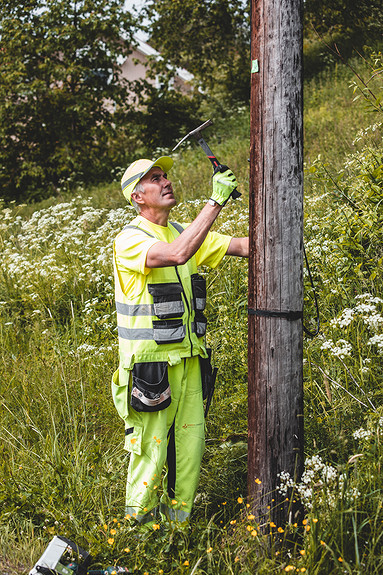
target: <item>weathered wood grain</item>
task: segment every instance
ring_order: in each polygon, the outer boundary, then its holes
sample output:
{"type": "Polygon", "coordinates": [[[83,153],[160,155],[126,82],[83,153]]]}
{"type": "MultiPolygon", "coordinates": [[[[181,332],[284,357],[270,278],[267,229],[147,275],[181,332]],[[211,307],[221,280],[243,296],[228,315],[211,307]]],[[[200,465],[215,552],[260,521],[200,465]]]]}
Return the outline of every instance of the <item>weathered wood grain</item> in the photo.
{"type": "MultiPolygon", "coordinates": [[[[250,241],[251,251],[249,261],[249,310],[293,311],[303,312],[303,168],[302,69],[302,8],[300,0],[253,0],[251,10],[252,32],[251,139],[250,160],[250,241]]],[[[276,489],[278,472],[285,471],[299,478],[303,465],[303,391],[302,360],[303,334],[301,319],[289,320],[283,317],[259,317],[250,313],[248,366],[249,386],[249,432],[248,487],[254,510],[260,518],[269,512],[276,523],[291,519],[291,514],[286,501],[282,506],[276,489]]]]}

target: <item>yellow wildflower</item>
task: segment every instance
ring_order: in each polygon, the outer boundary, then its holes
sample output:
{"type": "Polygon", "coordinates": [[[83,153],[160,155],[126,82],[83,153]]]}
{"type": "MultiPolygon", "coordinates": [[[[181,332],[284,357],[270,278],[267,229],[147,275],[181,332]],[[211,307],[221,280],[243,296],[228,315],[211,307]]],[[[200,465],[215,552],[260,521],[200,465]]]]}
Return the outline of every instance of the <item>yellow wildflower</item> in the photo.
{"type": "Polygon", "coordinates": [[[255,517],[253,514],[249,514],[251,515],[248,515],[248,520],[252,521],[253,519],[254,521],[255,517]]]}
{"type": "Polygon", "coordinates": [[[128,552],[129,554],[130,550],[129,548],[125,548],[124,550],[127,554],[128,552]]]}
{"type": "Polygon", "coordinates": [[[290,565],[286,566],[284,570],[287,572],[292,571],[294,570],[294,566],[290,565]]]}
{"type": "Polygon", "coordinates": [[[250,524],[249,526],[248,524],[247,529],[249,532],[252,531],[253,528],[250,524]]]}
{"type": "Polygon", "coordinates": [[[115,517],[113,520],[114,523],[117,523],[118,521],[115,517]]]}
{"type": "Polygon", "coordinates": [[[277,531],[280,533],[283,533],[284,531],[285,530],[281,527],[278,527],[277,531]]]}
{"type": "Polygon", "coordinates": [[[273,522],[270,522],[270,526],[271,528],[275,528],[276,526],[277,525],[273,522]]]}
{"type": "Polygon", "coordinates": [[[236,520],[234,519],[230,521],[231,526],[232,525],[236,524],[236,520]]]}
{"type": "Polygon", "coordinates": [[[116,534],[116,530],[115,529],[111,529],[110,532],[111,535],[115,535],[116,534]]]}
{"type": "Polygon", "coordinates": [[[108,527],[105,523],[103,526],[103,527],[106,532],[108,528],[108,527]]]}
{"type": "Polygon", "coordinates": [[[207,553],[211,553],[213,549],[214,548],[210,547],[207,549],[207,553]]]}
{"type": "Polygon", "coordinates": [[[315,523],[319,522],[318,521],[317,517],[316,519],[315,517],[312,521],[315,523]]]}
{"type": "Polygon", "coordinates": [[[308,532],[311,528],[311,526],[310,525],[306,525],[305,528],[306,531],[308,532]]]}
{"type": "Polygon", "coordinates": [[[343,562],[343,558],[341,557],[339,557],[338,560],[339,562],[343,562]]]}
{"type": "Polygon", "coordinates": [[[255,530],[254,529],[251,533],[251,534],[253,537],[257,536],[257,531],[255,530]]]}
{"type": "Polygon", "coordinates": [[[187,560],[185,560],[183,564],[185,566],[189,566],[189,561],[187,560]]]}
{"type": "Polygon", "coordinates": [[[237,500],[239,504],[242,504],[243,503],[243,499],[240,497],[239,496],[237,500]]]}
{"type": "Polygon", "coordinates": [[[108,538],[108,544],[111,545],[114,543],[114,538],[108,538]]]}
{"type": "Polygon", "coordinates": [[[154,530],[158,530],[160,529],[160,525],[158,524],[153,524],[153,528],[154,530]]]}
{"type": "Polygon", "coordinates": [[[177,504],[177,500],[173,499],[172,499],[171,503],[173,504],[171,505],[176,505],[177,504]]]}
{"type": "Polygon", "coordinates": [[[300,550],[300,553],[302,556],[305,555],[305,550],[300,550]]]}
{"type": "Polygon", "coordinates": [[[260,484],[263,482],[261,480],[257,478],[256,480],[255,478],[255,483],[260,484]]]}
{"type": "Polygon", "coordinates": [[[303,525],[306,525],[308,522],[307,518],[306,520],[305,518],[302,522],[303,525]]]}

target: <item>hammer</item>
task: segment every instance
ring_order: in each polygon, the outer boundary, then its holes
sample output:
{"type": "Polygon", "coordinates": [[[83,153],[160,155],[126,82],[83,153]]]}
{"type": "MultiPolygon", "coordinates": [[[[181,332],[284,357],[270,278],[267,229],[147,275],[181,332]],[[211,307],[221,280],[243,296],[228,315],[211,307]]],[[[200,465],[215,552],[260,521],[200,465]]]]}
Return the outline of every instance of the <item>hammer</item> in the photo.
{"type": "MultiPolygon", "coordinates": [[[[209,147],[204,139],[201,134],[202,130],[214,123],[209,119],[201,125],[187,134],[173,149],[172,151],[176,150],[182,143],[190,137],[193,136],[201,147],[211,162],[214,168],[214,174],[218,172],[223,172],[229,169],[228,166],[220,164],[220,163],[209,147]]],[[[235,199],[241,196],[241,193],[234,189],[231,195],[232,198],[235,199]]]]}

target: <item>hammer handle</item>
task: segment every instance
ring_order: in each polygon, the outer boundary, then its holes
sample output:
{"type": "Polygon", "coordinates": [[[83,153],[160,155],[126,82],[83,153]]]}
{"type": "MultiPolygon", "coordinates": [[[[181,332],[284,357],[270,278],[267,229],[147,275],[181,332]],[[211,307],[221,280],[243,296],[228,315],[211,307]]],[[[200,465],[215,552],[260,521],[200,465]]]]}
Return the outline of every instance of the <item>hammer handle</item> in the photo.
{"type": "MultiPolygon", "coordinates": [[[[203,137],[200,137],[197,141],[211,162],[214,168],[214,174],[218,171],[222,172],[227,170],[229,166],[222,165],[218,160],[209,147],[203,137]]],[[[241,196],[241,193],[234,189],[231,195],[232,198],[235,199],[241,196]]]]}

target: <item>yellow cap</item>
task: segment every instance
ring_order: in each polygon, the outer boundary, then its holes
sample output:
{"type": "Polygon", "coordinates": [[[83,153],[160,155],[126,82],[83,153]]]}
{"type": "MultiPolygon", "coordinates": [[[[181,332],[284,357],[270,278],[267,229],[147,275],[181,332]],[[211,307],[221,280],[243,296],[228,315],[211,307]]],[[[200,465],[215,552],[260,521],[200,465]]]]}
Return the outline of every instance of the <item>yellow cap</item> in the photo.
{"type": "Polygon", "coordinates": [[[131,201],[131,195],[136,185],[149,171],[152,167],[157,166],[161,168],[166,173],[170,170],[173,165],[173,159],[167,156],[163,156],[154,161],[146,159],[140,159],[135,161],[128,167],[123,176],[121,182],[122,191],[125,197],[129,201],[131,201]]]}

